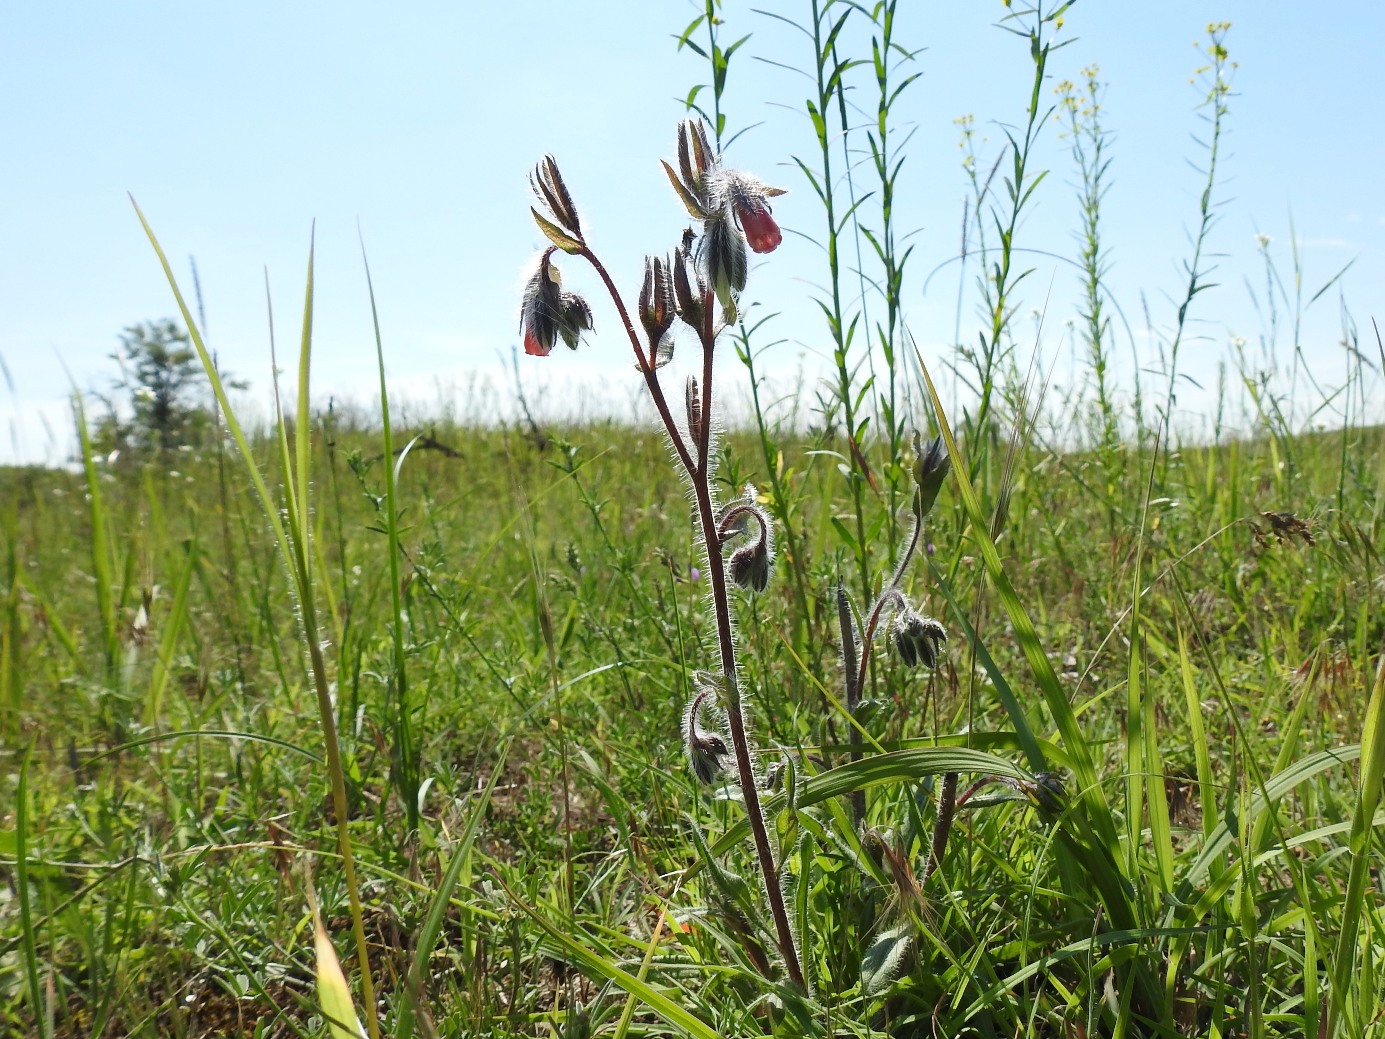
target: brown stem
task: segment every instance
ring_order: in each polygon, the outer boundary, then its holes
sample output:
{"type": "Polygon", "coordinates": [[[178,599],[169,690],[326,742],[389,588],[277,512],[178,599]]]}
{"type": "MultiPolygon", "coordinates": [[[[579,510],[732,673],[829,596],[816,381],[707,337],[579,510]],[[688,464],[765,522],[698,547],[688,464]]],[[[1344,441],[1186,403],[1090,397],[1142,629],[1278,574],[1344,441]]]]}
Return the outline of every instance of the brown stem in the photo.
{"type": "Polygon", "coordinates": [[[726,686],[726,713],[740,785],[777,938],[777,944],[791,981],[802,990],[806,985],[759,795],[752,755],[748,741],[738,677],[725,568],[710,483],[710,441],[715,320],[711,304],[704,308],[706,316],[700,333],[704,355],[702,395],[704,419],[696,432],[698,457],[694,460],[672,416],[653,363],[653,349],[646,355],[619,293],[604,266],[586,246],[580,253],[600,275],[625,327],[650,394],[679,459],[691,481],[706,551],[722,670],[726,686]]]}
{"type": "Polygon", "coordinates": [[[703,396],[703,415],[698,465],[693,483],[706,550],[723,676],[726,682],[726,712],[741,789],[781,953],[791,980],[800,988],[806,988],[792,927],[780,883],[761,803],[745,726],[724,562],[708,475],[709,470],[714,332],[712,326],[711,307],[706,307],[708,314],[702,332],[704,357],[703,396]]]}
{"type": "Polygon", "coordinates": [[[646,382],[647,387],[681,464],[691,476],[697,468],[679,431],[658,381],[657,369],[653,362],[653,350],[647,355],[641,345],[637,334],[619,292],[605,267],[585,245],[579,254],[591,264],[601,278],[619,314],[637,359],[637,365],[646,382]]]}

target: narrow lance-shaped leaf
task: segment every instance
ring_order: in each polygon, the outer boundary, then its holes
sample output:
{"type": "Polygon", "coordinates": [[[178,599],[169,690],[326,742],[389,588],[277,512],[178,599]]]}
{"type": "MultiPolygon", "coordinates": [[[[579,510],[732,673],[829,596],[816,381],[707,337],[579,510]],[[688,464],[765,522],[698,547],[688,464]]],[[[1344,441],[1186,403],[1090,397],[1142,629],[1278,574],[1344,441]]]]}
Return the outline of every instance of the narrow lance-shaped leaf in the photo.
{"type": "Polygon", "coordinates": [[[531,212],[540,229],[544,234],[556,247],[569,254],[576,254],[582,252],[585,247],[583,242],[573,237],[541,214],[535,208],[531,207],[531,212]]]}

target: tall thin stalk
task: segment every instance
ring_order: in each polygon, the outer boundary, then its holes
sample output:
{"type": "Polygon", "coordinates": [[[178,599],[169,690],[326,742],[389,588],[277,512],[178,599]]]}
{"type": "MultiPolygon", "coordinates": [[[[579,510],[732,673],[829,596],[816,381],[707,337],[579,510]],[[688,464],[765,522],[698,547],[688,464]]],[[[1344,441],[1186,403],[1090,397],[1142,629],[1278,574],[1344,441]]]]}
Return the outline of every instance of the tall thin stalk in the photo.
{"type": "Polygon", "coordinates": [[[900,130],[892,123],[892,112],[904,91],[922,74],[917,72],[897,78],[898,67],[913,60],[916,55],[895,41],[895,22],[899,0],[877,4],[872,12],[876,28],[871,41],[873,71],[877,93],[874,127],[865,133],[878,186],[879,229],[860,228],[862,234],[870,244],[880,265],[879,286],[885,308],[884,322],[875,322],[874,331],[886,374],[886,387],[876,391],[878,421],[890,464],[886,520],[892,559],[899,539],[897,519],[902,482],[901,477],[907,421],[901,414],[901,391],[906,388],[898,377],[903,368],[902,320],[905,272],[913,247],[902,248],[897,227],[896,192],[906,157],[903,151],[912,132],[895,142],[900,130]]]}
{"type": "MultiPolygon", "coordinates": [[[[1176,401],[1179,354],[1184,339],[1190,307],[1196,296],[1215,285],[1207,280],[1215,267],[1205,265],[1205,254],[1211,232],[1216,223],[1217,207],[1213,199],[1225,119],[1229,112],[1230,83],[1229,72],[1236,67],[1230,60],[1225,41],[1231,22],[1214,22],[1207,25],[1208,40],[1203,49],[1209,62],[1196,71],[1205,85],[1206,93],[1199,107],[1207,111],[1203,117],[1211,126],[1206,144],[1207,154],[1203,189],[1200,196],[1198,229],[1193,239],[1193,253],[1184,265],[1188,280],[1184,296],[1178,307],[1173,334],[1168,344],[1165,360],[1167,383],[1162,419],[1166,426],[1170,426],[1176,401]]],[[[1167,474],[1168,457],[1166,453],[1160,477],[1167,474]]]]}
{"type": "MultiPolygon", "coordinates": [[[[1015,239],[1024,209],[1048,172],[1031,170],[1032,153],[1051,108],[1040,111],[1040,95],[1045,80],[1048,58],[1055,45],[1045,36],[1045,28],[1059,20],[1070,4],[1064,2],[1045,12],[1042,0],[1032,7],[1012,10],[1001,23],[1002,28],[1027,41],[1033,68],[1030,96],[1022,134],[1018,137],[1008,128],[1004,128],[1010,159],[1008,175],[1003,177],[1005,196],[990,213],[999,237],[997,252],[981,282],[982,301],[988,326],[982,335],[981,352],[975,362],[979,400],[972,428],[984,444],[990,441],[989,429],[994,389],[1014,309],[1011,297],[1017,287],[1031,271],[1015,269],[1015,239]]],[[[989,452],[978,452],[977,465],[985,465],[989,452]]],[[[978,226],[983,220],[978,197],[976,215],[978,226]]]]}
{"type": "Polygon", "coordinates": [[[1081,178],[1078,193],[1080,224],[1077,234],[1083,291],[1079,305],[1080,327],[1096,388],[1096,445],[1105,457],[1118,448],[1119,434],[1109,374],[1109,344],[1110,318],[1106,315],[1104,281],[1109,263],[1102,237],[1101,208],[1109,187],[1109,134],[1102,124],[1102,85],[1098,79],[1098,68],[1094,64],[1083,69],[1081,86],[1065,80],[1057,88],[1071,141],[1071,150],[1081,178]]]}
{"type": "Polygon", "coordinates": [[[865,518],[864,499],[871,475],[862,441],[870,417],[861,415],[864,396],[855,371],[861,362],[851,350],[860,315],[849,315],[843,293],[844,272],[840,253],[846,241],[843,233],[856,208],[849,204],[842,213],[837,194],[832,153],[838,137],[849,133],[841,103],[846,74],[858,61],[837,58],[836,44],[851,15],[860,8],[830,1],[811,0],[811,26],[802,26],[781,15],[763,12],[799,29],[812,43],[814,92],[803,104],[811,121],[818,150],[816,169],[797,156],[793,159],[823,207],[825,225],[822,245],[826,252],[829,297],[815,300],[825,319],[832,345],[833,377],[831,414],[823,416],[830,426],[834,415],[841,415],[847,449],[844,461],[849,484],[851,526],[836,524],[854,558],[861,595],[870,596],[870,570],[865,518]],[[835,124],[829,124],[836,106],[835,124]]]}

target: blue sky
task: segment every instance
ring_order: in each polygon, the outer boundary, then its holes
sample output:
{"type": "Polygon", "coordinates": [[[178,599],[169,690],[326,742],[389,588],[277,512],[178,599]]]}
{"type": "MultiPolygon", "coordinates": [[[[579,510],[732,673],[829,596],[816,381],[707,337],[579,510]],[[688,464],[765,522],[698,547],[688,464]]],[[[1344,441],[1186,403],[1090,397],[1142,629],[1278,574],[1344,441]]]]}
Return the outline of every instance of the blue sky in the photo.
{"type": "MultiPolygon", "coordinates": [[[[206,305],[208,338],[226,366],[252,383],[246,404],[260,408],[270,384],[264,274],[267,269],[281,351],[296,344],[310,231],[316,221],[317,273],[314,395],[368,403],[374,390],[374,351],[357,228],[363,233],[379,302],[391,388],[415,413],[510,414],[518,289],[541,240],[528,215],[527,170],[547,150],[556,154],[582,211],[590,240],[633,294],[643,252],[668,250],[686,221],[656,161],[671,155],[683,97],[709,70],[672,40],[698,9],[682,1],[382,5],[250,2],[8,5],[0,20],[0,183],[0,355],[14,389],[0,383],[0,460],[61,461],[70,450],[69,375],[81,390],[108,386],[122,327],[175,313],[172,298],[125,195],[135,195],[189,290],[189,256],[196,258],[206,305]]],[[[1385,8],[1358,0],[1320,9],[1256,0],[1174,0],[1142,6],[1085,0],[1068,11],[1049,86],[1096,62],[1107,85],[1105,123],[1115,134],[1105,220],[1113,291],[1138,333],[1118,346],[1117,375],[1148,363],[1142,297],[1157,328],[1172,321],[1202,186],[1194,47],[1209,20],[1232,20],[1228,48],[1237,63],[1213,237],[1220,287],[1197,298],[1186,364],[1205,383],[1235,335],[1256,343],[1264,328],[1245,283],[1263,291],[1255,234],[1265,233],[1286,278],[1292,214],[1309,294],[1350,261],[1352,269],[1307,315],[1304,354],[1328,383],[1342,378],[1338,287],[1366,339],[1385,287],[1384,82],[1377,71],[1385,8]]],[[[920,52],[898,120],[915,128],[901,185],[901,221],[917,246],[906,304],[913,333],[935,355],[954,339],[959,227],[966,188],[954,119],[971,113],[992,160],[1007,125],[1023,120],[1030,72],[1025,44],[997,28],[1000,0],[905,3],[895,37],[920,52]]],[[[807,81],[773,63],[805,66],[811,54],[804,38],[738,0],[726,0],[726,40],[753,33],[731,66],[726,104],[732,131],[753,124],[727,158],[792,192],[776,204],[786,243],[753,274],[748,298],[778,313],[765,366],[788,380],[815,377],[827,340],[812,300],[823,214],[791,161],[816,147],[802,107],[807,81]]],[[[638,390],[613,312],[592,294],[598,334],[581,354],[519,361],[528,392],[550,411],[631,410],[638,390]]],[[[1050,171],[1017,244],[1072,257],[1077,219],[1067,145],[1049,125],[1036,160],[1050,171]]],[[[1049,306],[1040,349],[1065,382],[1075,275],[1062,262],[1034,254],[1022,311],[1049,306]]],[[[962,338],[973,340],[971,274],[965,275],[962,338]]],[[[773,10],[802,19],[806,4],[779,4],[773,10]]],[[[568,285],[594,287],[569,263],[568,285]]]]}

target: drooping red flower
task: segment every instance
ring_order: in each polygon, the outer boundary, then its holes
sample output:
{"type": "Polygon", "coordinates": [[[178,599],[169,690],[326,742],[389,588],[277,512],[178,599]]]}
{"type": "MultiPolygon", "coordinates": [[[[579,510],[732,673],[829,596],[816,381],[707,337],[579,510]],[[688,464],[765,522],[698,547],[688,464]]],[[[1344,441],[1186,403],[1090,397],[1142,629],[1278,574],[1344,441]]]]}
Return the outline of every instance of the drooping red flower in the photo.
{"type": "Polygon", "coordinates": [[[550,337],[546,342],[542,339],[535,329],[526,326],[524,330],[524,346],[526,354],[536,356],[547,356],[553,348],[553,341],[550,337]]]}
{"type": "Polygon", "coordinates": [[[543,253],[536,271],[527,282],[522,301],[520,326],[526,354],[534,356],[547,356],[552,350],[559,336],[572,349],[576,349],[582,333],[592,328],[591,310],[585,300],[577,294],[561,290],[559,272],[550,260],[556,249],[550,248],[543,253]]]}
{"type": "Polygon", "coordinates": [[[755,252],[761,254],[771,252],[782,243],[782,234],[771,214],[770,207],[763,197],[748,196],[743,198],[738,198],[734,207],[734,211],[749,246],[755,252]]]}
{"type": "Polygon", "coordinates": [[[734,319],[737,298],[745,286],[748,269],[747,246],[758,254],[771,252],[782,243],[782,232],[771,214],[770,199],[784,193],[782,189],[770,187],[752,175],[742,171],[717,167],[708,173],[706,180],[708,206],[698,255],[708,280],[721,302],[728,321],[734,319]]]}

